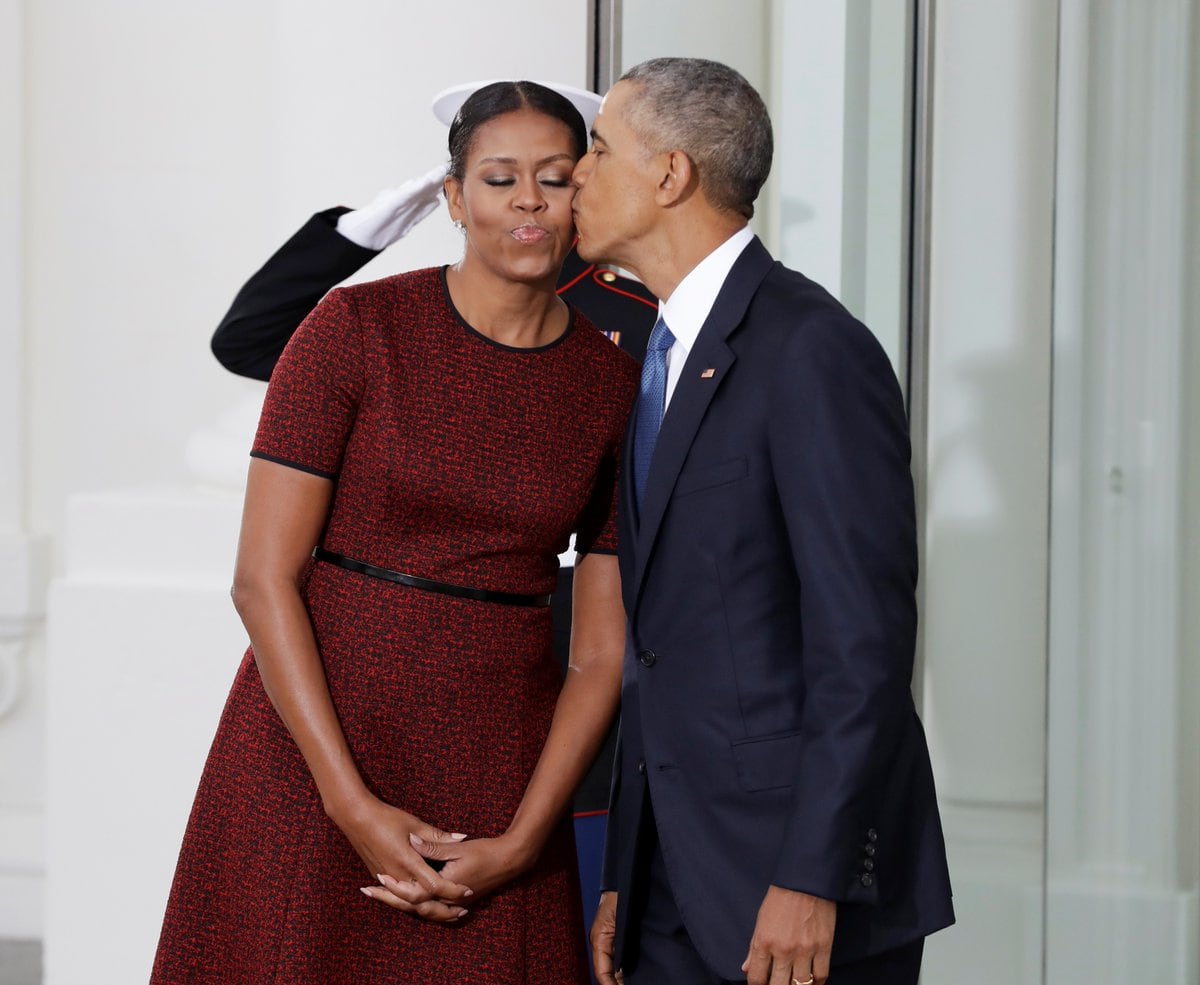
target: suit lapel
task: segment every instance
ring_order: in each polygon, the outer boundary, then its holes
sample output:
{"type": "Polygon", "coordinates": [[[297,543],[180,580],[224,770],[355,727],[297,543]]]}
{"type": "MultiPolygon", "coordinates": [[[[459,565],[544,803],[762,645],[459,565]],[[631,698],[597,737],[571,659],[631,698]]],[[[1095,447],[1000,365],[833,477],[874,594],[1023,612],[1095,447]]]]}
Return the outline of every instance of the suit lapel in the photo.
{"type": "MultiPolygon", "coordinates": [[[[687,359],[663,420],[648,473],[644,500],[638,519],[630,525],[634,548],[633,582],[628,601],[636,604],[655,540],[679,473],[708,407],[736,359],[736,355],[725,341],[741,322],[752,297],[774,262],[765,248],[756,237],[735,262],[687,359]]],[[[621,491],[627,497],[632,496],[632,481],[628,478],[621,491]]],[[[627,435],[626,476],[630,476],[627,435]]],[[[631,508],[623,511],[630,518],[635,511],[631,508]]]]}

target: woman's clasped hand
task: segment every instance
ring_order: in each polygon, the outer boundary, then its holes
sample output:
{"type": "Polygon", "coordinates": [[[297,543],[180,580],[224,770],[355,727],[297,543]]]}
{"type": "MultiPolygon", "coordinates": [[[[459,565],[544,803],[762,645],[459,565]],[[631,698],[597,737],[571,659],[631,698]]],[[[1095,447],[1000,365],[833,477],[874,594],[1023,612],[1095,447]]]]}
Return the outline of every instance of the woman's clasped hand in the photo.
{"type": "Polygon", "coordinates": [[[420,825],[427,830],[421,834],[410,832],[409,840],[420,861],[408,880],[397,878],[384,872],[378,874],[379,886],[363,887],[364,894],[396,908],[433,921],[451,922],[469,914],[468,901],[494,892],[524,872],[532,863],[529,853],[520,849],[510,835],[467,840],[462,834],[447,834],[427,825],[420,825]],[[428,859],[442,864],[440,873],[429,867],[428,859]]]}
{"type": "Polygon", "coordinates": [[[345,812],[331,812],[331,816],[350,842],[369,872],[374,874],[379,884],[361,887],[364,894],[401,910],[430,921],[451,922],[459,919],[468,912],[463,904],[475,894],[473,889],[449,879],[430,866],[419,848],[455,844],[466,838],[465,834],[445,832],[398,808],[393,807],[374,797],[367,797],[345,812]]]}

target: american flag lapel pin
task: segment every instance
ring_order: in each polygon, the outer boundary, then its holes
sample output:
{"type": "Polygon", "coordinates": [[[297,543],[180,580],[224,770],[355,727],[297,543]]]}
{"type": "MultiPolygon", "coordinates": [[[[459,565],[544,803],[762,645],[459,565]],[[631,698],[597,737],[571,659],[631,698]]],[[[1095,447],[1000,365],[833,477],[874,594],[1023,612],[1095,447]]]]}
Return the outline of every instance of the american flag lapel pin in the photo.
{"type": "Polygon", "coordinates": [[[699,377],[702,379],[712,379],[715,374],[715,368],[708,368],[703,370],[699,377]]]}

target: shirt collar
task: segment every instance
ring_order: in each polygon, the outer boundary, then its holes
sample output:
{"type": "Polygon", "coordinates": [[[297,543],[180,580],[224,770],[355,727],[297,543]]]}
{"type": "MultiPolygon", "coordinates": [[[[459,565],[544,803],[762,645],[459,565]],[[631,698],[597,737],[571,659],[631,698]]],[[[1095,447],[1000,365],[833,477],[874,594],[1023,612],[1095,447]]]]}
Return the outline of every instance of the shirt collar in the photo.
{"type": "Polygon", "coordinates": [[[698,263],[679,283],[667,301],[660,301],[659,314],[666,322],[678,345],[689,352],[694,345],[699,332],[712,309],[716,299],[735,262],[754,236],[749,226],[745,226],[730,237],[698,263]]]}

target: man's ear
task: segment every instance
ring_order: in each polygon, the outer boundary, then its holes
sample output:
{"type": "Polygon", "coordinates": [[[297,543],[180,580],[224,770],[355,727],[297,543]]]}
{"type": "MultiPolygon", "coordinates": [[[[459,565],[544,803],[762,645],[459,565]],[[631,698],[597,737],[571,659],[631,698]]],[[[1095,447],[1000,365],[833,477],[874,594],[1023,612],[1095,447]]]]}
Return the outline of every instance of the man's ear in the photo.
{"type": "Polygon", "coordinates": [[[691,159],[684,151],[673,150],[661,154],[662,168],[660,180],[656,193],[656,199],[659,205],[666,207],[679,203],[689,197],[698,188],[698,175],[691,159]]]}

